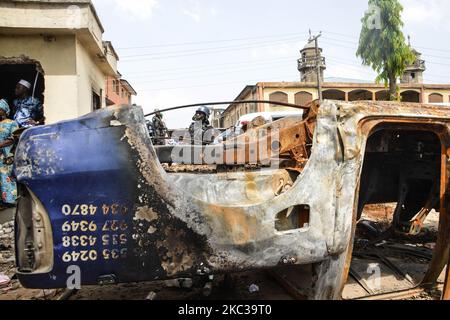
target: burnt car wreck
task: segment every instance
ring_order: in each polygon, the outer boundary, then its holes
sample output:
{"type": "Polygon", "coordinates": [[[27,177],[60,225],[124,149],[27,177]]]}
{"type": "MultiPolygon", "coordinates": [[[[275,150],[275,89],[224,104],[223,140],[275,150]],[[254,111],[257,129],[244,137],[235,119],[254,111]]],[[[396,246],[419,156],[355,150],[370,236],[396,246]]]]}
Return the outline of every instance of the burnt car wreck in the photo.
{"type": "MultiPolygon", "coordinates": [[[[66,286],[68,266],[76,265],[82,270],[82,285],[160,280],[298,265],[312,265],[311,285],[306,290],[309,299],[340,299],[349,274],[356,225],[366,204],[397,202],[392,232],[418,233],[428,213],[434,209],[440,212],[440,227],[433,258],[421,286],[433,286],[449,260],[450,243],[449,198],[450,154],[450,113],[443,107],[418,104],[380,102],[345,102],[328,100],[306,106],[303,118],[287,118],[247,131],[244,135],[219,145],[203,146],[153,147],[148,133],[142,109],[137,106],[105,109],[76,120],[28,130],[23,135],[17,148],[15,172],[22,191],[16,219],[16,250],[20,282],[29,288],[58,288],[66,286]],[[165,164],[178,163],[174,156],[183,158],[193,154],[192,172],[172,172],[165,164]],[[207,164],[215,165],[217,170],[196,172],[195,168],[207,164]]],[[[450,290],[447,280],[444,296],[449,298],[450,290]]]]}

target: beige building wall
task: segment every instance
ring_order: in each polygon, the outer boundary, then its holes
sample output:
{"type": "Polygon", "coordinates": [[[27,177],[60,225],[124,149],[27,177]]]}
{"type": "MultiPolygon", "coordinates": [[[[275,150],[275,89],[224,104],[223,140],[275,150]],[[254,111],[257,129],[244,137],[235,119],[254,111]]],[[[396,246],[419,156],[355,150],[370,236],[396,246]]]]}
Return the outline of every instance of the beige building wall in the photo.
{"type": "Polygon", "coordinates": [[[425,89],[424,92],[424,99],[426,103],[430,102],[429,100],[429,96],[432,94],[437,93],[441,94],[443,97],[443,103],[450,103],[450,90],[439,90],[425,89]]]}
{"type": "Polygon", "coordinates": [[[45,41],[43,37],[38,35],[20,36],[8,36],[0,35],[0,57],[7,58],[19,57],[25,53],[27,58],[38,61],[41,65],[45,73],[44,77],[45,81],[45,113],[47,124],[78,117],[93,111],[92,104],[92,90],[102,95],[102,107],[106,106],[105,98],[106,90],[106,76],[100,68],[94,63],[94,59],[88,52],[75,35],[65,35],[55,36],[51,42],[45,41]]]}
{"type": "MultiPolygon", "coordinates": [[[[311,94],[313,100],[319,99],[317,89],[314,84],[278,82],[276,83],[259,83],[254,86],[252,90],[247,90],[248,87],[241,93],[237,100],[260,100],[273,101],[272,95],[278,92],[286,94],[288,103],[296,104],[296,94],[300,92],[305,92],[311,94]],[[260,95],[254,95],[254,92],[260,92],[260,95]]],[[[369,100],[374,100],[377,96],[376,94],[388,91],[383,85],[358,83],[324,83],[321,91],[326,92],[332,90],[340,91],[343,100],[350,101],[360,98],[356,93],[362,91],[367,91],[364,95],[369,100]]],[[[416,92],[423,103],[430,103],[430,94],[438,94],[442,95],[442,103],[450,103],[450,85],[431,85],[403,85],[400,89],[400,93],[404,93],[409,91],[416,92]]],[[[229,106],[222,116],[222,123],[224,127],[229,127],[235,124],[238,119],[243,115],[254,112],[253,110],[249,112],[245,103],[239,105],[229,106]]],[[[263,112],[292,111],[294,108],[284,107],[273,107],[269,104],[260,104],[258,108],[258,112],[263,112]]]]}
{"type": "Polygon", "coordinates": [[[29,58],[37,60],[41,63],[46,75],[76,75],[76,64],[75,55],[76,51],[75,42],[75,35],[65,35],[55,36],[52,41],[47,41],[40,35],[9,36],[5,35],[0,35],[0,56],[5,57],[19,57],[22,55],[26,54],[29,58]]]}
{"type": "Polygon", "coordinates": [[[47,124],[55,123],[64,120],[72,119],[77,117],[80,115],[76,112],[78,107],[78,100],[77,91],[72,88],[77,88],[77,76],[68,76],[58,75],[56,76],[45,76],[45,82],[46,88],[44,93],[45,97],[44,112],[47,124]]]}
{"type": "Polygon", "coordinates": [[[93,7],[88,0],[68,1],[38,1],[16,0],[10,2],[0,1],[0,57],[9,58],[24,56],[30,59],[38,61],[44,71],[45,91],[45,102],[44,106],[47,124],[79,117],[93,111],[92,90],[102,97],[102,107],[106,106],[105,100],[106,92],[106,77],[117,75],[117,58],[109,52],[113,50],[112,46],[106,48],[109,53],[105,54],[105,49],[102,35],[104,31],[93,7]]]}
{"type": "Polygon", "coordinates": [[[94,90],[102,99],[102,107],[107,106],[105,101],[107,77],[104,74],[93,61],[87,50],[83,47],[77,39],[76,46],[76,53],[78,92],[78,116],[93,112],[92,93],[94,90]]]}
{"type": "Polygon", "coordinates": [[[27,33],[38,30],[42,32],[47,31],[53,33],[60,31],[65,33],[69,30],[73,30],[73,33],[83,30],[94,35],[95,40],[99,48],[102,48],[102,36],[103,30],[101,25],[91,8],[88,2],[80,2],[75,4],[58,1],[39,2],[23,1],[16,1],[12,2],[8,2],[2,1],[0,9],[0,26],[21,32],[27,33]]]}
{"type": "MultiPolygon", "coordinates": [[[[264,96],[264,100],[269,101],[271,95],[277,92],[282,92],[288,95],[288,103],[295,104],[295,95],[300,92],[307,92],[313,95],[313,100],[318,99],[318,93],[316,89],[310,88],[265,88],[263,92],[264,96]]],[[[264,111],[269,112],[279,112],[288,111],[288,112],[297,110],[294,108],[278,106],[280,107],[274,107],[268,104],[264,104],[264,111]]]]}

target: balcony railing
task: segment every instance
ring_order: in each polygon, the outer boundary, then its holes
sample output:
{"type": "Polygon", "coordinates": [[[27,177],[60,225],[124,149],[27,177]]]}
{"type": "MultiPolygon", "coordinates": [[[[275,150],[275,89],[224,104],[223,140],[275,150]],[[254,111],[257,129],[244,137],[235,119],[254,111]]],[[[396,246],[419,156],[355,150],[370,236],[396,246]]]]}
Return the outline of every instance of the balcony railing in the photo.
{"type": "MultiPolygon", "coordinates": [[[[317,58],[315,57],[303,57],[299,59],[298,60],[298,69],[312,68],[317,66],[317,58]]],[[[325,57],[321,57],[318,59],[320,59],[319,63],[320,67],[324,68],[326,65],[326,61],[325,57]]]]}

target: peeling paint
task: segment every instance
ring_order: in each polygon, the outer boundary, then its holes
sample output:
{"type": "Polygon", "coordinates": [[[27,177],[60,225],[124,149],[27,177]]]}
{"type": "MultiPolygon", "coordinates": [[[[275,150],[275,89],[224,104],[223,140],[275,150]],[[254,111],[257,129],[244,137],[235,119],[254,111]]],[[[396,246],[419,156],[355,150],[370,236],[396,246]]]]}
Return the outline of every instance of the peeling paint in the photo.
{"type": "Polygon", "coordinates": [[[147,207],[142,207],[138,208],[135,215],[135,219],[138,220],[145,220],[149,222],[152,222],[158,219],[158,215],[153,209],[146,206],[147,207]]]}

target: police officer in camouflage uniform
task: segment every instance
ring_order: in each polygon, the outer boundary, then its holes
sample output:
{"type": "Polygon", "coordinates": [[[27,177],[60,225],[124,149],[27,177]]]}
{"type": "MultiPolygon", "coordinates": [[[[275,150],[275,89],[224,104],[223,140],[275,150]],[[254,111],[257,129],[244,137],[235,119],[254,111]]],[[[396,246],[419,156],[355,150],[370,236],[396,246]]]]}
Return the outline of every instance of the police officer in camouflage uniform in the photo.
{"type": "Polygon", "coordinates": [[[196,112],[192,120],[194,121],[189,128],[189,133],[191,137],[191,144],[201,144],[206,145],[211,143],[214,137],[206,137],[205,133],[214,128],[210,124],[209,120],[211,113],[209,108],[202,106],[196,112]]]}
{"type": "Polygon", "coordinates": [[[167,138],[167,136],[168,130],[164,121],[163,120],[163,116],[159,109],[154,110],[156,113],[152,120],[153,137],[153,144],[156,145],[165,145],[166,143],[165,138],[167,138]]]}

